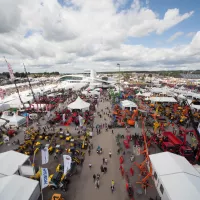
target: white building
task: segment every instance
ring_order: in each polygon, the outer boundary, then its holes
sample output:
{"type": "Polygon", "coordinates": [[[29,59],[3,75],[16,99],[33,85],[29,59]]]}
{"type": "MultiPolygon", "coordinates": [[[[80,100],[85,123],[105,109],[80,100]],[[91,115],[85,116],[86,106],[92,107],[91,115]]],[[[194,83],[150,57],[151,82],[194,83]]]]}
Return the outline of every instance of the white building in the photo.
{"type": "Polygon", "coordinates": [[[10,175],[12,176],[8,176],[0,178],[0,199],[3,200],[36,200],[39,198],[40,194],[40,186],[38,181],[27,178],[21,176],[15,175],[10,175]]]}
{"type": "Polygon", "coordinates": [[[153,179],[157,190],[162,200],[196,200],[200,199],[200,174],[184,157],[168,152],[164,152],[162,153],[161,153],[150,155],[150,158],[153,170],[153,179]]]}
{"type": "Polygon", "coordinates": [[[16,174],[19,175],[20,175],[19,167],[22,165],[31,165],[31,163],[28,155],[27,155],[10,150],[6,152],[0,153],[0,164],[1,162],[0,169],[0,178],[3,177],[16,174]]]}

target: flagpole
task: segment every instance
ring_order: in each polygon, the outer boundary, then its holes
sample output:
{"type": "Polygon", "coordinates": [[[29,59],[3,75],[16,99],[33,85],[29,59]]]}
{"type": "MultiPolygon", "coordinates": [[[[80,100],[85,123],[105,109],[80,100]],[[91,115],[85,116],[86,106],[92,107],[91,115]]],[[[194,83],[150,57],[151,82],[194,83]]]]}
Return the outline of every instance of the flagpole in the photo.
{"type": "MultiPolygon", "coordinates": [[[[11,80],[14,84],[19,97],[19,99],[21,103],[22,104],[24,109],[25,109],[25,106],[22,100],[20,95],[19,90],[16,83],[15,78],[12,79],[11,75],[10,74],[11,79],[11,80]]],[[[4,57],[5,61],[8,67],[9,67],[9,64],[6,59],[4,55],[4,57]]],[[[10,71],[8,72],[10,73],[10,71]]]]}
{"type": "Polygon", "coordinates": [[[40,183],[39,181],[41,190],[41,196],[42,200],[43,200],[43,193],[42,182],[41,177],[42,179],[42,171],[41,167],[39,167],[40,173],[40,183]]]}
{"type": "Polygon", "coordinates": [[[24,64],[25,63],[23,63],[25,74],[27,78],[29,85],[33,98],[36,103],[37,103],[33,90],[31,85],[30,80],[28,76],[28,74],[26,70],[26,68],[24,64]]]}

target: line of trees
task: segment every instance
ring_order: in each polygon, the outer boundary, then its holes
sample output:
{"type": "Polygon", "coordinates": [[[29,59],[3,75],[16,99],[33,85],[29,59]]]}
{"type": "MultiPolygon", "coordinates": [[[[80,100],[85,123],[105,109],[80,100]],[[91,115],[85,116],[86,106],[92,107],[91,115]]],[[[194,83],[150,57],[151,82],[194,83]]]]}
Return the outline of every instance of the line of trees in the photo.
{"type": "MultiPolygon", "coordinates": [[[[27,72],[29,76],[30,75],[34,77],[48,76],[46,77],[50,76],[57,75],[61,74],[58,72],[51,72],[37,73],[33,73],[27,72]]],[[[26,74],[23,72],[15,72],[14,75],[16,78],[26,78],[26,74]]],[[[3,76],[9,79],[10,77],[9,72],[2,72],[1,74],[0,72],[0,76],[3,76]]]]}

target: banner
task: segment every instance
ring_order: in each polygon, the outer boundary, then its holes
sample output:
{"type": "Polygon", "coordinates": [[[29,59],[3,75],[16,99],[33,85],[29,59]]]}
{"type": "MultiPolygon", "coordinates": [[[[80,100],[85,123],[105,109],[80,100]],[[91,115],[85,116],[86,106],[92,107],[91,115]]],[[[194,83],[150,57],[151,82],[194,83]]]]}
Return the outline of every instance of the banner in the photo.
{"type": "Polygon", "coordinates": [[[65,117],[65,115],[66,117],[65,112],[62,116],[63,124],[66,120],[65,117]]]}
{"type": "Polygon", "coordinates": [[[48,186],[48,180],[49,176],[48,169],[46,168],[42,168],[40,169],[41,171],[41,189],[42,189],[48,186]]]}
{"type": "Polygon", "coordinates": [[[51,114],[49,110],[47,113],[47,116],[49,119],[51,114]]]}
{"type": "Polygon", "coordinates": [[[29,124],[29,116],[27,116],[26,119],[26,125],[28,128],[29,124]]]}
{"type": "Polygon", "coordinates": [[[64,174],[68,174],[67,173],[71,168],[71,164],[72,160],[70,156],[68,155],[63,155],[64,167],[64,174]]]}
{"type": "Polygon", "coordinates": [[[47,164],[49,160],[49,156],[48,147],[45,147],[45,148],[41,150],[42,160],[42,164],[47,164]]]}
{"type": "Polygon", "coordinates": [[[0,98],[3,99],[4,99],[5,91],[4,89],[0,88],[0,98]]]}
{"type": "Polygon", "coordinates": [[[139,146],[137,146],[136,149],[136,155],[140,156],[138,155],[140,155],[140,151],[141,151],[139,146]]]}
{"type": "Polygon", "coordinates": [[[82,118],[79,114],[78,118],[79,120],[79,126],[83,126],[83,116],[82,118]]]}
{"type": "Polygon", "coordinates": [[[10,76],[11,81],[14,81],[15,79],[13,71],[10,64],[7,62],[8,69],[10,76]]]}

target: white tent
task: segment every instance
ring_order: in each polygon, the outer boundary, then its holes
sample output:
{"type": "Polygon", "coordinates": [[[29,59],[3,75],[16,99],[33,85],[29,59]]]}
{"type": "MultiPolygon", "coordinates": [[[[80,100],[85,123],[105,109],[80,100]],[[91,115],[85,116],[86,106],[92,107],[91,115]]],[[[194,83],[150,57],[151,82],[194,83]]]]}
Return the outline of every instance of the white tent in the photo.
{"type": "Polygon", "coordinates": [[[183,94],[179,94],[181,95],[178,95],[178,99],[186,99],[186,98],[183,94]]]}
{"type": "Polygon", "coordinates": [[[100,94],[101,93],[95,90],[93,90],[89,92],[89,95],[95,95],[99,96],[100,94]]]}
{"type": "Polygon", "coordinates": [[[88,95],[88,91],[85,90],[81,92],[83,93],[81,94],[88,95]]]}
{"type": "Polygon", "coordinates": [[[68,105],[68,108],[71,109],[76,109],[85,110],[89,110],[89,108],[90,104],[84,101],[83,101],[79,96],[75,101],[68,105]]]}
{"type": "Polygon", "coordinates": [[[138,96],[142,96],[142,93],[140,91],[135,95],[138,96]]]}
{"type": "Polygon", "coordinates": [[[23,165],[25,162],[29,160],[29,156],[21,153],[16,152],[12,150],[6,152],[0,153],[0,164],[1,162],[0,169],[0,175],[2,176],[6,176],[15,174],[19,174],[18,171],[19,166],[23,165]]]}
{"type": "Polygon", "coordinates": [[[189,99],[187,99],[188,103],[192,109],[195,109],[200,110],[200,105],[195,105],[191,102],[193,101],[189,99]]]}
{"type": "Polygon", "coordinates": [[[101,93],[95,90],[87,91],[86,90],[81,93],[87,96],[92,96],[96,95],[99,96],[100,94],[101,93]]]}
{"type": "Polygon", "coordinates": [[[153,94],[151,93],[145,92],[147,93],[143,93],[139,96],[149,97],[153,94]]]}
{"type": "Polygon", "coordinates": [[[193,98],[195,98],[200,99],[200,94],[194,93],[193,94],[193,98]]]}
{"type": "Polygon", "coordinates": [[[157,102],[170,103],[176,103],[177,101],[172,97],[150,97],[150,101],[153,102],[157,102]]]}
{"type": "Polygon", "coordinates": [[[8,111],[4,111],[1,117],[1,118],[4,118],[0,120],[0,125],[3,125],[5,122],[6,119],[7,120],[9,121],[6,126],[15,126],[17,127],[22,125],[26,123],[26,118],[18,115],[16,113],[12,113],[12,116],[11,114],[10,116],[8,111]],[[3,119],[5,119],[4,121],[3,119]]]}
{"type": "Polygon", "coordinates": [[[40,194],[40,189],[39,182],[35,180],[16,175],[10,175],[12,176],[8,176],[0,178],[0,199],[3,200],[36,200],[39,198],[40,194]]]}
{"type": "Polygon", "coordinates": [[[150,155],[150,159],[152,166],[155,185],[160,196],[163,200],[193,200],[200,199],[200,175],[198,171],[183,157],[169,152],[165,152],[161,153],[150,155]]]}
{"type": "Polygon", "coordinates": [[[10,108],[9,104],[3,104],[5,103],[1,104],[0,105],[0,112],[7,110],[10,108]]]}
{"type": "Polygon", "coordinates": [[[138,107],[134,102],[127,100],[123,100],[125,101],[121,101],[121,105],[123,109],[128,108],[131,110],[136,109],[138,107]]]}

